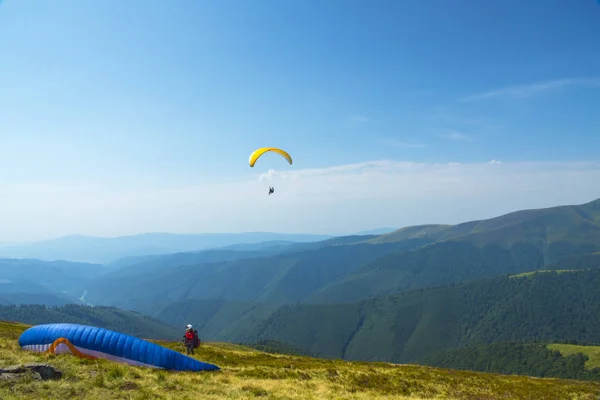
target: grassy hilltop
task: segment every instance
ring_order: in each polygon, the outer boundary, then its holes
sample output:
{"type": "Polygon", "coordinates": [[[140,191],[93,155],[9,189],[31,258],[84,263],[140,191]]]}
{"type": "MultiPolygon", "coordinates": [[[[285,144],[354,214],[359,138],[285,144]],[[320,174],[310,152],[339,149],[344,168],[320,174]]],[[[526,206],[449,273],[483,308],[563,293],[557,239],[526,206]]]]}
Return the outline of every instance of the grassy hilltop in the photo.
{"type": "MultiPolygon", "coordinates": [[[[219,372],[199,373],[179,373],[129,366],[104,360],[82,360],[67,354],[58,356],[31,353],[21,350],[18,345],[18,336],[29,326],[17,323],[0,322],[0,366],[29,362],[48,362],[63,371],[63,379],[59,381],[0,381],[0,398],[7,400],[28,398],[49,399],[83,398],[90,399],[226,399],[410,399],[553,399],[597,399],[600,395],[600,383],[551,379],[544,379],[441,369],[421,366],[350,362],[284,355],[270,354],[240,346],[218,343],[203,344],[196,357],[201,360],[219,365],[223,369],[219,372]]],[[[159,342],[164,346],[179,350],[181,345],[169,342],[159,342]]]]}

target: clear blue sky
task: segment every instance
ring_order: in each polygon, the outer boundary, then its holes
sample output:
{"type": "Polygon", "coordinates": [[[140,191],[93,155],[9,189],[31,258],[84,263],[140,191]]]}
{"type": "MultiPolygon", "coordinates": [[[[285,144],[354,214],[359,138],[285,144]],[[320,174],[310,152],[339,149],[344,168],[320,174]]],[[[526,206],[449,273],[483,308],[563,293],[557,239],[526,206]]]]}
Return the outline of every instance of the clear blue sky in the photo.
{"type": "MultiPolygon", "coordinates": [[[[595,0],[422,0],[358,1],[354,0],[160,1],[5,0],[0,6],[0,182],[4,184],[104,183],[130,185],[172,186],[225,181],[249,173],[248,154],[258,146],[279,146],[292,152],[296,169],[317,168],[375,160],[413,161],[422,163],[548,161],[598,160],[600,145],[600,4],[595,0]]],[[[286,169],[281,160],[269,156],[260,168],[286,169]]]]}

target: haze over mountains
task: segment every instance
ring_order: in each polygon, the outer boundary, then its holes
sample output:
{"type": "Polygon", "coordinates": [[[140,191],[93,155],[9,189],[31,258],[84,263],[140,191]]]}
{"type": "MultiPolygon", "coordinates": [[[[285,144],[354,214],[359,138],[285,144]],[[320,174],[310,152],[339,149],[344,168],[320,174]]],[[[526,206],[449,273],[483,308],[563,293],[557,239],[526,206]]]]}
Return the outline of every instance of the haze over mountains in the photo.
{"type": "Polygon", "coordinates": [[[11,258],[32,258],[50,261],[59,260],[94,263],[108,263],[126,257],[154,255],[205,250],[204,249],[244,244],[252,244],[270,241],[305,242],[322,240],[332,237],[329,235],[287,234],[253,232],[249,233],[231,234],[227,233],[219,234],[185,234],[151,233],[111,238],[105,238],[77,235],[73,235],[40,242],[6,245],[0,246],[0,257],[11,258]]]}
{"type": "Polygon", "coordinates": [[[338,237],[317,240],[310,236],[302,236],[301,241],[271,239],[260,243],[240,243],[210,250],[157,255],[130,256],[108,264],[51,263],[35,260],[11,260],[0,266],[0,301],[6,304],[26,304],[28,299],[59,305],[69,301],[81,303],[81,293],[85,302],[136,311],[157,319],[174,328],[193,322],[204,339],[249,343],[275,340],[316,356],[401,362],[435,359],[436,354],[452,349],[499,341],[572,340],[600,343],[599,328],[593,318],[600,305],[597,287],[600,281],[600,205],[599,199],[585,204],[519,211],[490,219],[453,225],[425,225],[403,228],[389,233],[338,237]],[[32,268],[53,270],[51,276],[28,286],[27,273],[32,268]],[[513,275],[546,270],[568,270],[568,273],[545,273],[508,278],[513,275]]]}
{"type": "Polygon", "coordinates": [[[150,303],[157,299],[163,302],[196,299],[215,299],[260,302],[299,302],[326,303],[364,300],[373,296],[477,279],[537,270],[562,259],[600,251],[600,200],[578,206],[564,206],[546,209],[520,211],[484,221],[474,221],[452,226],[430,225],[405,228],[385,235],[337,238],[319,242],[266,248],[248,254],[225,251],[170,256],[157,263],[156,259],[128,266],[99,277],[87,286],[89,301],[123,307],[130,307],[141,302],[150,303]]]}
{"type": "Polygon", "coordinates": [[[106,273],[109,269],[99,264],[92,264],[58,261],[48,262],[32,259],[0,259],[0,304],[19,304],[23,303],[55,305],[76,302],[81,294],[81,288],[87,282],[106,273]]]}

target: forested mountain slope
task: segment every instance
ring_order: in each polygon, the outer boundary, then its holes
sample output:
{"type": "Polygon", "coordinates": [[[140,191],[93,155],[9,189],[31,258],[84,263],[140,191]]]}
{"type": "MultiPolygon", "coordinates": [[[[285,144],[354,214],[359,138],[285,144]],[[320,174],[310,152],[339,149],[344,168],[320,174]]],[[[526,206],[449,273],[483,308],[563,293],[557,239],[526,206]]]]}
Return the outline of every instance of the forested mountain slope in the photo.
{"type": "Polygon", "coordinates": [[[291,303],[298,302],[323,303],[358,302],[374,296],[541,269],[565,259],[584,256],[600,250],[599,200],[579,206],[564,206],[545,209],[520,211],[488,220],[469,222],[453,226],[429,225],[405,228],[395,232],[378,236],[335,238],[320,242],[288,245],[247,252],[220,250],[197,253],[184,253],[150,259],[125,267],[87,283],[84,289],[89,290],[87,297],[90,302],[137,309],[141,307],[161,308],[169,303],[197,299],[216,299],[266,303],[291,303]]]}
{"type": "Polygon", "coordinates": [[[372,360],[402,362],[413,361],[448,349],[492,342],[543,340],[547,341],[576,340],[588,343],[600,343],[600,320],[596,316],[600,306],[600,268],[581,271],[564,273],[548,272],[517,278],[503,277],[376,298],[364,302],[320,305],[302,304],[281,306],[266,319],[258,324],[240,340],[251,342],[269,339],[287,343],[314,355],[359,360],[372,360]]]}

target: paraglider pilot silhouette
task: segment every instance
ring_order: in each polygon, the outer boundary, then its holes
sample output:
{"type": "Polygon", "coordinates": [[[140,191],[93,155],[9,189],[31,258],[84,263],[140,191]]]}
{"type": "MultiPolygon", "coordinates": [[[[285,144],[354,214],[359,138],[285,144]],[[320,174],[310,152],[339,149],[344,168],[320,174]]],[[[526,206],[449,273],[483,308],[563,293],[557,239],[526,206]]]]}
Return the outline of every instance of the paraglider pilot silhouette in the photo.
{"type": "MultiPolygon", "coordinates": [[[[280,155],[286,159],[291,166],[292,162],[292,159],[290,155],[282,149],[276,148],[259,148],[250,155],[249,162],[250,167],[253,167],[256,162],[264,153],[269,152],[274,152],[280,155]]],[[[268,195],[274,194],[274,187],[269,186],[269,190],[268,195]]]]}

